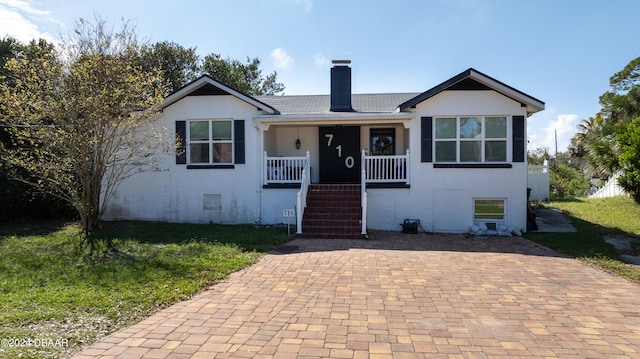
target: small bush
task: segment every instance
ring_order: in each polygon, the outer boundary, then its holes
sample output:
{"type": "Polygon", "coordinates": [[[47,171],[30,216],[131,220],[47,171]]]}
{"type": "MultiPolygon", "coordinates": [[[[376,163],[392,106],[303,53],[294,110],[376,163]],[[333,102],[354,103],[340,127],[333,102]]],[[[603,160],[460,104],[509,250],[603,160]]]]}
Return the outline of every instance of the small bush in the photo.
{"type": "Polygon", "coordinates": [[[559,164],[552,167],[550,175],[550,197],[557,198],[578,197],[585,196],[588,192],[590,188],[590,184],[584,177],[580,171],[570,166],[563,164],[559,164]]]}

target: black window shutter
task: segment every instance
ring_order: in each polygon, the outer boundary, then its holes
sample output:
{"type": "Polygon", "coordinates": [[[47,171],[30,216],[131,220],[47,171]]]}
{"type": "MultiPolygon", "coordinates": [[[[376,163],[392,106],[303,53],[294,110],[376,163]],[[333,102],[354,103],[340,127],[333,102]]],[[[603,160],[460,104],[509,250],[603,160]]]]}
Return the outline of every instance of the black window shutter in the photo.
{"type": "Polygon", "coordinates": [[[235,162],[237,164],[245,164],[245,120],[234,120],[234,140],[235,162]]]}
{"type": "Polygon", "coordinates": [[[421,117],[421,162],[433,162],[433,144],[432,146],[433,138],[433,117],[421,117]]]}
{"type": "Polygon", "coordinates": [[[175,154],[176,160],[176,164],[186,164],[187,160],[186,147],[186,121],[176,121],[176,156],[175,154]]]}
{"type": "Polygon", "coordinates": [[[513,162],[525,162],[526,145],[525,132],[525,116],[513,116],[512,120],[513,124],[513,135],[512,142],[513,162]]]}

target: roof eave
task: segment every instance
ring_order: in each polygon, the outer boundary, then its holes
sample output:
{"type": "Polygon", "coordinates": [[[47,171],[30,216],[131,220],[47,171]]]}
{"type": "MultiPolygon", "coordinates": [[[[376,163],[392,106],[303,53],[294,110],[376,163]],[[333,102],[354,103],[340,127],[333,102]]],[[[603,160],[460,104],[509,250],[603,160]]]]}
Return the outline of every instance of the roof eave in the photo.
{"type": "Polygon", "coordinates": [[[527,107],[527,111],[529,115],[544,110],[545,106],[545,103],[527,94],[490,77],[474,69],[470,69],[470,78],[481,83],[510,98],[521,103],[527,107]]]}
{"type": "Polygon", "coordinates": [[[354,124],[383,122],[390,123],[388,122],[402,123],[406,124],[413,119],[414,115],[408,112],[400,113],[396,112],[376,113],[346,112],[342,113],[324,113],[302,114],[288,114],[272,116],[268,115],[263,115],[254,117],[253,121],[262,125],[268,126],[278,124],[298,125],[303,124],[307,125],[326,124],[346,124],[344,123],[354,124]]]}

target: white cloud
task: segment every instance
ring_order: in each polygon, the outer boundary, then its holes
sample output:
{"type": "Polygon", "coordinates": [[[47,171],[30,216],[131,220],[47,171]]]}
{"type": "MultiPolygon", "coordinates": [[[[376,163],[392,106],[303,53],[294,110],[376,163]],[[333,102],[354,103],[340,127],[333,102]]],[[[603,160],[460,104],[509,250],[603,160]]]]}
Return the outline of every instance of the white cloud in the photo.
{"type": "Polygon", "coordinates": [[[316,66],[320,67],[324,67],[328,62],[327,58],[323,55],[323,54],[319,53],[315,55],[314,56],[314,62],[316,66]]]}
{"type": "Polygon", "coordinates": [[[276,68],[281,69],[289,69],[293,67],[294,61],[292,57],[281,47],[273,50],[270,55],[274,62],[276,68]]]}
{"type": "Polygon", "coordinates": [[[53,23],[62,25],[52,16],[50,11],[41,10],[36,8],[31,2],[22,0],[0,0],[0,37],[9,36],[13,37],[22,42],[26,43],[34,39],[44,38],[49,41],[55,42],[54,37],[47,33],[39,30],[39,24],[48,24],[53,23]]]}
{"type": "Polygon", "coordinates": [[[578,115],[574,114],[558,114],[555,120],[550,120],[545,127],[543,127],[539,134],[532,132],[530,128],[528,129],[529,135],[529,149],[542,148],[547,148],[550,153],[554,153],[556,148],[556,133],[557,135],[557,148],[559,152],[566,152],[569,146],[571,138],[576,134],[578,121],[578,115]]]}
{"type": "Polygon", "coordinates": [[[306,12],[310,12],[312,9],[313,5],[312,0],[288,0],[293,3],[302,5],[304,7],[304,11],[306,12]]]}

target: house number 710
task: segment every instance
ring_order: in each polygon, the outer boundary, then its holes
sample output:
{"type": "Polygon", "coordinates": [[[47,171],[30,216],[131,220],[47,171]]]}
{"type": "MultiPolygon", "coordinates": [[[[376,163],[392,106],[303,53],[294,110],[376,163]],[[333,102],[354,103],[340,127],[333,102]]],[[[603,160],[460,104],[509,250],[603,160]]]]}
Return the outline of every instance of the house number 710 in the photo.
{"type": "MultiPolygon", "coordinates": [[[[355,164],[355,160],[353,156],[349,156],[345,158],[345,166],[348,168],[352,168],[355,164]]],[[[327,145],[327,147],[330,147],[334,136],[333,134],[325,134],[325,136],[328,140],[327,145]]],[[[338,157],[341,158],[342,156],[342,145],[335,146],[338,153],[338,157]]]]}

